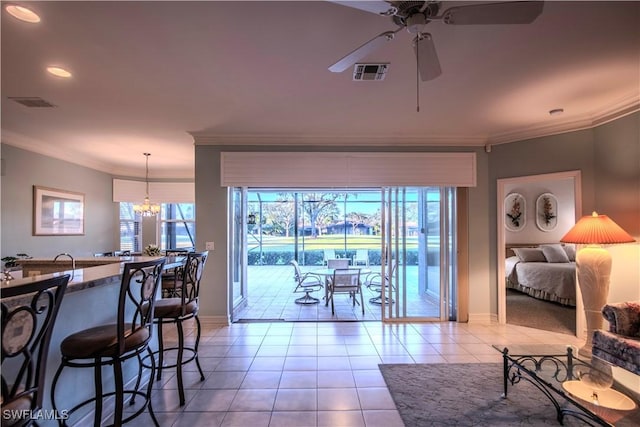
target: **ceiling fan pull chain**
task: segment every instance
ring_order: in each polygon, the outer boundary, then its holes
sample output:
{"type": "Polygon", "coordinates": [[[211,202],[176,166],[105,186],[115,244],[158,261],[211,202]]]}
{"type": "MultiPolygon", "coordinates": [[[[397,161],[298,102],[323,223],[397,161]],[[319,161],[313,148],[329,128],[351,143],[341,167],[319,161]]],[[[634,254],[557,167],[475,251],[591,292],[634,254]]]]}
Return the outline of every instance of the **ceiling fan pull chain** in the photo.
{"type": "Polygon", "coordinates": [[[418,34],[416,38],[416,105],[416,111],[420,113],[419,82],[419,48],[420,34],[418,34]]]}

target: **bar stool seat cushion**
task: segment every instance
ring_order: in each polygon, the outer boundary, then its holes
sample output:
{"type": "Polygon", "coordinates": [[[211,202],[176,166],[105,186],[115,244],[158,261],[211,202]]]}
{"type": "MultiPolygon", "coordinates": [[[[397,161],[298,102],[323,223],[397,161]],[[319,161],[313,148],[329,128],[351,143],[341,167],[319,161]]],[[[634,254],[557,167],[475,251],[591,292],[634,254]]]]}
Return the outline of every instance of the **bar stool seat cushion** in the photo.
{"type": "Polygon", "coordinates": [[[2,427],[23,426],[25,420],[17,414],[24,414],[24,411],[32,411],[31,401],[32,402],[31,396],[24,396],[2,405],[2,409],[3,413],[2,418],[2,427]]]}
{"type": "MultiPolygon", "coordinates": [[[[183,315],[182,308],[182,298],[163,298],[156,301],[154,315],[155,318],[176,318],[183,315]]],[[[196,300],[194,300],[185,305],[185,310],[184,315],[196,314],[198,310],[198,304],[196,300]]]]}
{"type": "MultiPolygon", "coordinates": [[[[69,336],[63,340],[60,347],[63,355],[71,359],[80,358],[109,357],[117,356],[117,324],[111,324],[96,327],[77,332],[69,336]]],[[[146,328],[140,328],[125,337],[125,353],[139,347],[149,339],[149,330],[146,328]]],[[[125,324],[125,331],[131,331],[131,323],[125,324]]]]}
{"type": "MultiPolygon", "coordinates": [[[[7,403],[2,402],[3,417],[9,415],[18,413],[20,411],[31,410],[31,404],[32,400],[31,395],[26,395],[14,400],[7,403]]],[[[7,426],[6,422],[10,423],[7,425],[13,425],[13,422],[24,421],[18,418],[12,421],[8,419],[3,418],[2,423],[3,427],[7,426]]]]}

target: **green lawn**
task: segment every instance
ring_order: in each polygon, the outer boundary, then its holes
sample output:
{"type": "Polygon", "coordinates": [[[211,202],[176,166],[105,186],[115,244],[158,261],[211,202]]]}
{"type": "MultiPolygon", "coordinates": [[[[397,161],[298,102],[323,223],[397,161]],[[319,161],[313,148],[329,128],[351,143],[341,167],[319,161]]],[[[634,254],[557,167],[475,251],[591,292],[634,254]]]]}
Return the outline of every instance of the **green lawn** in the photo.
{"type": "MultiPolygon", "coordinates": [[[[299,238],[299,244],[307,250],[319,250],[328,249],[345,250],[345,235],[324,235],[315,238],[308,236],[299,238]]],[[[346,247],[351,250],[360,249],[367,249],[380,250],[380,236],[370,236],[348,235],[346,239],[346,247]]],[[[263,250],[282,250],[293,247],[295,243],[294,237],[262,236],[262,242],[263,250]]],[[[259,247],[259,236],[249,236],[249,247],[250,249],[259,247]]],[[[417,237],[409,237],[407,240],[407,248],[417,248],[417,237]]]]}

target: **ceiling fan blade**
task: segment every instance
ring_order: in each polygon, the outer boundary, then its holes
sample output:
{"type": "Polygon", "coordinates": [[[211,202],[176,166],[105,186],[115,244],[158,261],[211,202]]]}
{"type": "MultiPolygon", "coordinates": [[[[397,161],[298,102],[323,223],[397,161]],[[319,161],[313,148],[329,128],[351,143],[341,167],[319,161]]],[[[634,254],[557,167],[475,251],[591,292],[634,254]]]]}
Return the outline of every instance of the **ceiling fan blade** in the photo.
{"type": "Polygon", "coordinates": [[[392,40],[394,36],[401,28],[395,31],[388,31],[380,34],[362,45],[329,67],[330,72],[341,72],[352,66],[361,59],[376,50],[387,42],[392,40]]]}
{"type": "Polygon", "coordinates": [[[532,22],[541,14],[544,5],[544,1],[522,1],[520,2],[511,2],[497,3],[477,4],[448,8],[442,15],[443,22],[447,24],[460,25],[512,24],[527,24],[532,22]]]}
{"type": "Polygon", "coordinates": [[[414,50],[416,54],[416,58],[418,65],[418,70],[422,81],[426,81],[431,80],[439,76],[442,72],[432,36],[428,33],[423,33],[415,38],[413,41],[414,50]],[[419,36],[421,40],[417,40],[419,36]]]}
{"type": "Polygon", "coordinates": [[[382,0],[364,1],[339,1],[329,0],[330,2],[353,8],[376,14],[386,16],[390,16],[398,10],[396,8],[387,2],[382,0]]]}

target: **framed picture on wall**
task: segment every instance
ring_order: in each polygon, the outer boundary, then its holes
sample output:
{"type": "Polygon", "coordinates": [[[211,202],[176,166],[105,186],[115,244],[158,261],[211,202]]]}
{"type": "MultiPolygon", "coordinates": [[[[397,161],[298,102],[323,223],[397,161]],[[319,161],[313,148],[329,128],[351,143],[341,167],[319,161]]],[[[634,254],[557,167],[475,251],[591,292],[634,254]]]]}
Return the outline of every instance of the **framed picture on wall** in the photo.
{"type": "Polygon", "coordinates": [[[551,193],[543,193],[536,199],[536,224],[539,229],[543,231],[550,231],[556,228],[558,221],[557,214],[558,216],[558,205],[557,198],[551,193]]]}
{"type": "Polygon", "coordinates": [[[84,194],[80,193],[38,186],[33,186],[33,193],[34,200],[33,209],[33,236],[39,236],[66,235],[84,235],[84,194]]]}
{"type": "Polygon", "coordinates": [[[518,193],[511,193],[506,196],[504,208],[506,217],[505,218],[505,225],[508,230],[513,231],[520,231],[526,224],[526,203],[524,197],[518,193]]]}

